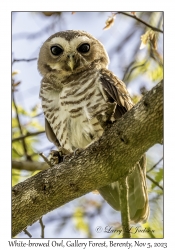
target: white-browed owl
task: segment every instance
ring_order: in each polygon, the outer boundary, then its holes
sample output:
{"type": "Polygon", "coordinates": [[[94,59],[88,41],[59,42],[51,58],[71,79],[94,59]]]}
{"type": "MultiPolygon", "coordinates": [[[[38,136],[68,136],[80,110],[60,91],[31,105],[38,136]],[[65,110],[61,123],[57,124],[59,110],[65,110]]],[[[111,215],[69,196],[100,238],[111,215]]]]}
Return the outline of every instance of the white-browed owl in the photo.
{"type": "MultiPolygon", "coordinates": [[[[38,67],[39,71],[43,77],[41,84],[40,95],[45,118],[45,126],[46,134],[49,140],[62,150],[63,154],[68,154],[78,149],[85,149],[92,143],[101,137],[107,123],[113,122],[121,117],[126,112],[134,106],[124,83],[115,76],[112,72],[108,70],[109,59],[106,51],[103,45],[91,35],[84,31],[79,31],[69,30],[67,31],[59,32],[51,36],[45,41],[40,50],[38,62],[38,67]]],[[[130,219],[135,222],[146,221],[149,214],[149,209],[146,182],[145,156],[143,156],[139,163],[136,165],[135,169],[128,177],[130,219]]],[[[119,193],[118,181],[98,190],[107,202],[116,210],[120,210],[119,193]]]]}

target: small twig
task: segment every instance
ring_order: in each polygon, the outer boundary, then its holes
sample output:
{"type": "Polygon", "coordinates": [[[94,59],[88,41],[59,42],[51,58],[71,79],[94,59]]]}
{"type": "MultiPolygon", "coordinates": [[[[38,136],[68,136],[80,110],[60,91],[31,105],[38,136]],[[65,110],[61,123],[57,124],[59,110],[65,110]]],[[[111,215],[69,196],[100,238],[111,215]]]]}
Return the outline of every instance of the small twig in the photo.
{"type": "Polygon", "coordinates": [[[44,238],[44,231],[45,225],[43,224],[42,217],[39,219],[39,222],[41,226],[41,238],[44,238]]]}
{"type": "Polygon", "coordinates": [[[34,116],[31,117],[33,118],[43,115],[43,112],[42,112],[38,114],[34,116]]]}
{"type": "Polygon", "coordinates": [[[151,25],[142,20],[135,15],[131,15],[125,12],[118,12],[114,14],[118,15],[116,14],[122,14],[130,17],[140,22],[153,30],[158,32],[163,33],[163,31],[162,30],[151,25]]]}
{"type": "Polygon", "coordinates": [[[31,238],[33,236],[26,230],[28,229],[24,229],[23,232],[31,238]]]}
{"type": "Polygon", "coordinates": [[[12,64],[16,62],[23,62],[21,61],[28,62],[33,61],[39,59],[37,58],[33,58],[29,59],[13,59],[12,64]]]}
{"type": "Polygon", "coordinates": [[[121,212],[122,224],[123,234],[123,238],[131,238],[130,229],[130,227],[129,220],[130,222],[129,213],[128,194],[128,188],[127,177],[125,177],[119,180],[120,200],[121,212]]]}
{"type": "Polygon", "coordinates": [[[126,81],[130,76],[134,70],[140,67],[142,67],[147,63],[146,59],[143,63],[139,64],[136,65],[131,68],[129,67],[133,66],[131,65],[135,63],[134,61],[132,62],[131,63],[131,64],[129,64],[128,68],[127,68],[123,77],[123,81],[126,81]],[[126,77],[127,75],[127,79],[126,77]]]}
{"type": "Polygon", "coordinates": [[[50,162],[45,155],[41,152],[40,154],[39,152],[39,154],[50,167],[52,167],[52,166],[50,162]]]}
{"type": "Polygon", "coordinates": [[[31,154],[31,158],[32,157],[39,154],[40,152],[44,152],[48,150],[49,152],[55,148],[55,145],[51,146],[49,146],[44,148],[44,149],[37,151],[36,151],[31,154]]]}
{"type": "Polygon", "coordinates": [[[13,142],[20,140],[24,140],[23,139],[31,136],[35,136],[43,133],[46,131],[42,130],[44,131],[33,132],[29,132],[25,135],[19,136],[21,137],[13,138],[12,141],[13,142]]]}
{"type": "Polygon", "coordinates": [[[157,182],[148,175],[146,175],[147,178],[157,186],[161,189],[163,190],[163,187],[158,184],[160,183],[157,182]]]}
{"type": "Polygon", "coordinates": [[[163,157],[154,165],[152,165],[154,166],[150,168],[147,172],[148,173],[154,169],[163,159],[163,157]]]}

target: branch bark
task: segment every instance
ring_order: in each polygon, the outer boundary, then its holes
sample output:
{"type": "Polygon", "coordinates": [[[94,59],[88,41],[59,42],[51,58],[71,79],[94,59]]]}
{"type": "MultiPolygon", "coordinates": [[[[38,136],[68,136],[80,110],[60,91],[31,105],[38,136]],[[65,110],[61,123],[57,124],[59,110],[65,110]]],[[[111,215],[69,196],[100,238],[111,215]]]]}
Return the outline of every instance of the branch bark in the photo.
{"type": "Polygon", "coordinates": [[[160,82],[142,98],[140,102],[136,105],[121,118],[107,129],[99,140],[91,145],[85,150],[76,155],[71,155],[62,163],[39,173],[13,187],[12,192],[12,236],[16,235],[29,225],[36,221],[43,215],[66,203],[91,191],[99,188],[120,179],[122,177],[127,176],[130,171],[132,171],[135,164],[148,149],[157,143],[162,143],[163,135],[163,82],[160,82]]]}

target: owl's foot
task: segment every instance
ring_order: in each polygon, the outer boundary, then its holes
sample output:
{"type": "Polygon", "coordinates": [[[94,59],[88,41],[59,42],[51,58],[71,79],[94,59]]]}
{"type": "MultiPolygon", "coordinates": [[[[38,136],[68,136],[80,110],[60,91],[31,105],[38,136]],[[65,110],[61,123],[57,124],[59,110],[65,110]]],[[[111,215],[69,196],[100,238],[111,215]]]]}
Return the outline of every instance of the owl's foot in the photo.
{"type": "Polygon", "coordinates": [[[64,157],[62,153],[62,151],[58,150],[59,151],[55,150],[52,150],[49,155],[48,158],[49,161],[51,166],[53,166],[62,162],[63,162],[64,157]]]}
{"type": "Polygon", "coordinates": [[[70,159],[71,158],[75,156],[79,153],[83,151],[83,149],[77,149],[73,152],[72,153],[68,153],[68,151],[66,151],[62,148],[60,148],[62,147],[58,148],[58,152],[57,150],[52,150],[49,154],[48,159],[47,159],[49,164],[51,167],[64,161],[66,161],[66,158],[70,159]]]}
{"type": "Polygon", "coordinates": [[[82,149],[76,148],[78,149],[76,149],[71,153],[67,154],[63,156],[63,161],[66,161],[66,157],[68,159],[72,159],[73,158],[78,154],[84,150],[82,149]]]}
{"type": "Polygon", "coordinates": [[[83,150],[84,152],[84,150],[80,148],[76,148],[78,149],[75,149],[74,153],[73,151],[74,156],[75,156],[82,152],[83,150]]]}

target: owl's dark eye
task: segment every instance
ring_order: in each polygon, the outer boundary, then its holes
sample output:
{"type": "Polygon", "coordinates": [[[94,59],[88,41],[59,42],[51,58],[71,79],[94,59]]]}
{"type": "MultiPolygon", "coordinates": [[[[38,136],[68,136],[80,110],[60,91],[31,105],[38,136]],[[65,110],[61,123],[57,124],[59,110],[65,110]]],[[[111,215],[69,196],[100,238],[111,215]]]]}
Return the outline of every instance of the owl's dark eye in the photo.
{"type": "Polygon", "coordinates": [[[83,53],[87,53],[90,49],[90,45],[87,43],[85,43],[83,44],[77,48],[78,52],[83,53]]]}
{"type": "Polygon", "coordinates": [[[51,49],[51,53],[56,56],[60,55],[63,51],[63,49],[61,47],[57,46],[52,46],[51,49]]]}

